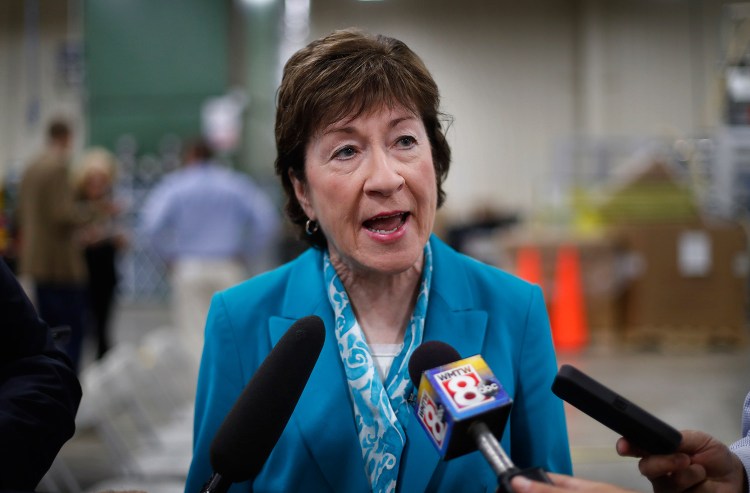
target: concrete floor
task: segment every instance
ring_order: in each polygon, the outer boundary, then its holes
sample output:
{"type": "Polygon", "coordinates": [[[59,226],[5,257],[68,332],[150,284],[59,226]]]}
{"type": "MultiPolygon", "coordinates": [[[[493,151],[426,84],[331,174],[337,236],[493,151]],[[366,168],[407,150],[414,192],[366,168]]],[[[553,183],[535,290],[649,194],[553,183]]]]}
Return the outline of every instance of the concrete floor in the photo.
{"type": "MultiPolygon", "coordinates": [[[[695,347],[656,351],[625,349],[611,342],[596,344],[580,352],[558,354],[559,364],[569,363],[577,367],[637,404],[679,429],[697,429],[709,432],[728,444],[740,434],[740,416],[743,400],[750,387],[750,346],[728,347],[719,350],[695,347]]],[[[617,435],[576,409],[565,404],[575,475],[582,477],[609,482],[640,491],[651,491],[650,484],[638,474],[636,459],[618,457],[614,450],[617,435]]],[[[68,471],[75,475],[82,490],[114,473],[105,448],[96,435],[90,432],[81,432],[65,446],[60,455],[68,471]]],[[[114,322],[115,341],[135,343],[147,332],[169,324],[169,313],[163,305],[126,304],[120,303],[114,322]]],[[[56,489],[67,489],[58,481],[56,489]]]]}

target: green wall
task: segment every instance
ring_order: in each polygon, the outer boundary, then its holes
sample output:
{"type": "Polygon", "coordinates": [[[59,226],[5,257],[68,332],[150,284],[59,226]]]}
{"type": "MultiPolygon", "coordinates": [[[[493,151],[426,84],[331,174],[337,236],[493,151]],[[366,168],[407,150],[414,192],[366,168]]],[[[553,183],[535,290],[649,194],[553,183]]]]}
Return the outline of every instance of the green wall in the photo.
{"type": "Polygon", "coordinates": [[[88,143],[113,149],[119,137],[128,133],[136,138],[141,152],[155,152],[163,136],[170,134],[187,137],[200,132],[200,111],[203,101],[208,97],[224,94],[228,85],[228,1],[213,0],[85,0],[84,34],[86,63],[87,115],[89,127],[88,143]]]}

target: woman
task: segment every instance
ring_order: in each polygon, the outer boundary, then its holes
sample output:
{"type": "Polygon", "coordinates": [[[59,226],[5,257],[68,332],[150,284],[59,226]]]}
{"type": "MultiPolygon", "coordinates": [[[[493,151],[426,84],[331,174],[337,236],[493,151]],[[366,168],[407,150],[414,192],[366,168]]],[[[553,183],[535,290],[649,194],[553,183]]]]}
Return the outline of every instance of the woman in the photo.
{"type": "Polygon", "coordinates": [[[95,148],[87,151],[82,158],[76,171],[75,184],[77,199],[83,204],[94,206],[95,210],[102,211],[97,218],[81,230],[78,236],[83,245],[88,275],[89,321],[96,338],[96,358],[100,359],[111,348],[110,331],[111,314],[115,298],[118,279],[116,263],[118,253],[127,243],[126,236],[116,222],[114,216],[118,211],[112,200],[112,189],[116,174],[116,165],[114,156],[107,150],[100,148],[95,148]]]}
{"type": "Polygon", "coordinates": [[[447,491],[494,491],[497,483],[491,469],[479,452],[442,462],[405,401],[412,389],[407,370],[409,355],[425,340],[441,340],[453,346],[463,357],[481,353],[515,402],[501,443],[518,467],[540,466],[552,471],[569,473],[571,468],[562,404],[549,390],[557,366],[540,289],[457,253],[431,234],[437,209],[445,201],[442,186],[450,163],[450,150],[441,128],[438,88],[422,61],[401,41],[350,30],[335,32],[303,48],[287,62],[278,96],[276,127],[277,156],[276,167],[288,198],[287,212],[312,247],[290,263],[215,296],[209,314],[196,404],[194,456],[186,491],[197,491],[211,473],[208,455],[211,440],[238,395],[276,341],[295,320],[314,313],[324,320],[327,333],[321,355],[284,433],[253,484],[236,487],[236,491],[447,491]]]}

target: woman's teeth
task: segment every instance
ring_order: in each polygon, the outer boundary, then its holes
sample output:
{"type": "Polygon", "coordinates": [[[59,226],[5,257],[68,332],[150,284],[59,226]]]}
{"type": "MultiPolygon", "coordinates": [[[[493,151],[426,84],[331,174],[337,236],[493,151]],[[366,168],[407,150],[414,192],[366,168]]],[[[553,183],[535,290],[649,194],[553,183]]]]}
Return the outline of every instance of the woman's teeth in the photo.
{"type": "Polygon", "coordinates": [[[406,213],[400,213],[389,216],[384,216],[368,220],[364,222],[364,226],[370,231],[381,234],[387,234],[395,232],[405,221],[406,213]]]}

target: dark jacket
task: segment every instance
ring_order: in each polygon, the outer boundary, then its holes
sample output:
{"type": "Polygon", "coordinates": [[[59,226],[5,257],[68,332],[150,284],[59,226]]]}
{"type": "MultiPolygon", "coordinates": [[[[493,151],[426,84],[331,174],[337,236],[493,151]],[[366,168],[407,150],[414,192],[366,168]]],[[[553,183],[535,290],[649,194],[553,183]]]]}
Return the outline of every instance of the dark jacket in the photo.
{"type": "Polygon", "coordinates": [[[81,387],[66,355],[56,348],[47,324],[38,317],[34,308],[5,262],[0,258],[0,490],[33,490],[47,471],[63,444],[73,435],[75,428],[75,417],[81,397],[81,387]]]}

